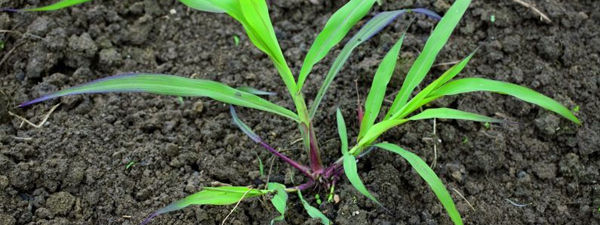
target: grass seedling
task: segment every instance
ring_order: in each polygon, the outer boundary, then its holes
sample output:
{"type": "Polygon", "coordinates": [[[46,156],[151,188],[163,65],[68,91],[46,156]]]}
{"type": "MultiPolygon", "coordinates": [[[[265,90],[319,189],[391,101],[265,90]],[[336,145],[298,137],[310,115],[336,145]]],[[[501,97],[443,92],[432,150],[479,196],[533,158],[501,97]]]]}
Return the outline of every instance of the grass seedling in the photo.
{"type": "MultiPolygon", "coordinates": [[[[240,23],[245,30],[250,41],[270,58],[294,104],[295,111],[273,103],[260,96],[267,94],[250,88],[234,88],[222,83],[209,80],[193,79],[171,75],[142,73],[113,76],[70,88],[23,103],[21,107],[63,96],[90,93],[123,92],[145,92],[164,95],[196,97],[208,97],[228,104],[262,110],[288,119],[297,123],[308,159],[307,165],[286,156],[267,143],[238,117],[232,105],[230,110],[234,123],[253,141],[306,176],[306,182],[292,187],[286,187],[281,184],[269,183],[264,191],[243,186],[206,187],[201,191],[158,210],[142,223],[148,223],[152,217],[192,205],[224,205],[235,204],[244,199],[273,194],[272,202],[281,215],[272,221],[283,220],[288,192],[296,192],[302,204],[310,216],[318,219],[324,224],[330,224],[330,220],[302,197],[302,191],[319,190],[331,191],[328,196],[333,196],[334,186],[345,176],[358,191],[379,205],[384,206],[367,189],[358,175],[357,160],[375,149],[383,149],[394,153],[405,159],[431,188],[447,212],[454,224],[463,224],[462,219],[448,191],[438,176],[419,156],[395,144],[379,141],[379,137],[390,129],[415,120],[436,119],[449,119],[468,120],[489,123],[498,123],[504,121],[473,113],[447,108],[429,108],[422,111],[416,111],[429,103],[444,96],[483,91],[505,94],[542,107],[578,124],[579,120],[566,108],[554,100],[528,88],[509,83],[481,78],[455,78],[473,57],[474,52],[442,74],[435,80],[413,95],[416,88],[429,72],[439,52],[444,46],[470,4],[470,0],[456,0],[442,18],[427,9],[416,9],[381,12],[364,24],[344,46],[332,64],[312,104],[307,106],[303,93],[303,86],[311,73],[313,66],[320,62],[370,10],[376,0],[350,0],[332,15],[308,51],[298,75],[294,76],[278,44],[270,18],[265,0],[178,0],[191,8],[207,12],[226,13],[240,23]],[[420,13],[439,20],[421,52],[406,75],[405,80],[388,110],[384,113],[382,106],[387,88],[396,66],[404,37],[400,38],[383,58],[376,71],[363,106],[364,110],[359,119],[360,125],[358,136],[349,141],[343,116],[339,108],[336,114],[340,144],[341,158],[327,164],[321,158],[318,138],[314,129],[313,119],[328,88],[356,47],[368,40],[401,15],[408,12],[420,13]]],[[[87,1],[62,1],[60,8],[87,1]]],[[[54,10],[59,6],[30,9],[34,11],[54,10]]]]}

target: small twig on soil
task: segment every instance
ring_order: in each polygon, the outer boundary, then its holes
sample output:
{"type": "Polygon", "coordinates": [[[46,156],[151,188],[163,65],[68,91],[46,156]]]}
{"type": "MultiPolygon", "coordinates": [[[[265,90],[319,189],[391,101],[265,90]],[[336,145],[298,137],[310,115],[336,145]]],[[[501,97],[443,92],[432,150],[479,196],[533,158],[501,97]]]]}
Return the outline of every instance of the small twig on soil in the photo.
{"type": "Polygon", "coordinates": [[[29,141],[34,139],[30,137],[23,137],[11,136],[16,140],[29,141]]]}
{"type": "Polygon", "coordinates": [[[536,14],[540,16],[540,20],[545,21],[549,23],[552,23],[552,20],[538,9],[532,5],[522,0],[513,0],[513,2],[517,3],[525,7],[530,9],[531,10],[536,14]]]}
{"type": "Polygon", "coordinates": [[[454,65],[460,62],[460,60],[456,60],[458,61],[445,62],[436,64],[431,67],[434,67],[443,66],[454,65]]]}
{"type": "Polygon", "coordinates": [[[13,116],[30,125],[36,128],[40,128],[46,123],[50,116],[56,109],[59,105],[60,107],[60,103],[52,107],[49,112],[45,115],[43,119],[39,124],[35,124],[25,118],[18,115],[10,111],[7,112],[12,116],[13,116]]]}
{"type": "Polygon", "coordinates": [[[514,206],[519,207],[524,207],[530,205],[531,205],[531,203],[523,204],[517,203],[509,199],[505,199],[505,200],[514,206]]]}
{"type": "Polygon", "coordinates": [[[430,166],[432,169],[435,168],[437,159],[437,143],[438,139],[436,135],[436,120],[434,117],[433,122],[433,135],[435,138],[433,142],[434,156],[432,164],[430,166]]]}
{"type": "Polygon", "coordinates": [[[272,156],[270,162],[269,171],[268,169],[267,178],[266,185],[267,183],[267,186],[270,181],[270,176],[272,171],[273,163],[274,165],[275,156],[272,156]]]}
{"type": "Polygon", "coordinates": [[[465,199],[465,201],[473,211],[477,211],[476,210],[470,202],[456,189],[454,188],[452,188],[454,192],[455,191],[464,201],[465,199]]]}
{"type": "Polygon", "coordinates": [[[249,189],[249,190],[245,192],[237,203],[234,207],[229,213],[223,220],[221,224],[222,225],[224,225],[226,221],[229,217],[237,208],[241,202],[244,198],[252,189],[249,189]]]}
{"type": "Polygon", "coordinates": [[[44,38],[40,36],[29,33],[22,33],[18,31],[8,30],[0,30],[0,33],[13,33],[18,34],[22,36],[27,36],[32,37],[38,39],[44,40],[44,38]]]}
{"type": "Polygon", "coordinates": [[[18,47],[25,43],[26,42],[21,42],[16,44],[4,55],[4,56],[0,61],[0,66],[3,65],[3,64],[12,54],[18,47]]]}

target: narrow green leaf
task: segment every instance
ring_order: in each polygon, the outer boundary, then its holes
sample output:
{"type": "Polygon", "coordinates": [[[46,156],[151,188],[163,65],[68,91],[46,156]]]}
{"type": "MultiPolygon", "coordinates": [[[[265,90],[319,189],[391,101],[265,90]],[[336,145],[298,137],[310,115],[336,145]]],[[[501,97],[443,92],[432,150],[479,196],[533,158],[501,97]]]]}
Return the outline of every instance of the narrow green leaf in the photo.
{"type": "Polygon", "coordinates": [[[476,52],[474,52],[457,64],[453,65],[451,68],[446,71],[437,79],[431,83],[425,88],[421,91],[405,105],[393,115],[390,117],[395,119],[399,118],[403,118],[417,109],[423,105],[429,103],[426,98],[431,92],[455,77],[459,73],[461,72],[476,52]]]}
{"type": "Polygon", "coordinates": [[[387,119],[405,105],[416,86],[422,81],[431,68],[438,54],[446,43],[454,29],[462,17],[464,13],[470,4],[470,0],[456,0],[437,25],[426,43],[422,52],[417,58],[410,69],[402,86],[387,114],[385,118],[387,119]]]}
{"type": "Polygon", "coordinates": [[[178,76],[158,74],[132,74],[128,75],[119,75],[97,80],[83,85],[73,87],[21,104],[21,107],[43,101],[63,96],[78,94],[93,93],[120,92],[144,92],[163,95],[186,96],[209,97],[218,101],[265,111],[289,118],[295,121],[299,121],[298,116],[291,111],[248,92],[240,91],[218,82],[209,80],[193,79],[178,76]]]}
{"type": "Polygon", "coordinates": [[[301,90],[308,74],[310,73],[314,65],[325,57],[330,50],[332,48],[344,38],[350,29],[368,13],[375,1],[376,0],[351,0],[333,14],[328,21],[323,29],[319,34],[308,52],[301,68],[297,84],[299,92],[301,90]]]}
{"type": "Polygon", "coordinates": [[[448,95],[454,95],[464,93],[479,91],[486,91],[509,95],[520,99],[527,102],[535,104],[545,109],[552,111],[577,124],[581,124],[581,122],[572,114],[570,110],[551,98],[537,92],[531,89],[511,83],[486,79],[484,78],[464,78],[449,82],[432,92],[428,97],[429,98],[433,99],[448,95]]]}
{"type": "Polygon", "coordinates": [[[456,208],[453,200],[447,190],[445,186],[440,179],[435,173],[420,157],[415,154],[404,149],[396,145],[389,143],[380,143],[375,146],[398,154],[409,162],[409,163],[415,170],[426,182],[432,189],[448,213],[451,219],[455,225],[462,225],[463,223],[460,214],[456,208]]]}
{"type": "Polygon", "coordinates": [[[427,109],[420,113],[407,119],[412,120],[418,120],[438,118],[441,119],[449,119],[468,120],[482,122],[492,122],[496,123],[503,122],[502,120],[496,119],[481,115],[473,113],[463,111],[449,108],[430,108],[432,109],[427,109]]]}
{"type": "Polygon", "coordinates": [[[372,84],[365,103],[365,110],[358,137],[359,141],[365,133],[375,122],[380,111],[385,95],[387,87],[395,69],[399,54],[405,35],[403,34],[402,36],[388,52],[380,64],[372,80],[372,84]]]}
{"type": "Polygon", "coordinates": [[[390,120],[385,120],[378,123],[374,125],[369,129],[366,132],[363,138],[359,140],[358,145],[363,147],[368,146],[373,142],[382,134],[388,130],[396,126],[400,125],[409,121],[410,120],[402,119],[392,119],[390,120]]]}
{"type": "Polygon", "coordinates": [[[356,47],[365,42],[378,33],[387,26],[394,20],[407,12],[412,12],[426,15],[434,19],[438,20],[441,18],[435,12],[422,8],[415,8],[417,9],[412,9],[389,11],[382,12],[378,14],[371,19],[348,41],[334,61],[319,90],[312,104],[311,104],[309,112],[310,118],[313,118],[317,110],[329,87],[334,79],[350,56],[352,52],[356,47]]]}
{"type": "Polygon", "coordinates": [[[22,11],[52,11],[61,9],[69,7],[75,5],[91,1],[92,0],[63,0],[47,6],[30,9],[25,9],[22,11]]]}
{"type": "Polygon", "coordinates": [[[301,191],[297,191],[298,195],[304,208],[311,218],[313,218],[320,219],[322,224],[327,225],[331,224],[330,220],[318,209],[310,205],[303,197],[301,193],[301,191]]]}
{"type": "Polygon", "coordinates": [[[240,187],[225,186],[221,187],[206,187],[201,191],[186,197],[185,198],[172,203],[165,207],[160,209],[144,220],[142,224],[146,224],[153,218],[159,215],[184,208],[191,205],[227,205],[234,204],[242,200],[263,195],[271,192],[272,191],[254,189],[247,187],[240,187]]]}
{"type": "Polygon", "coordinates": [[[272,219],[270,224],[273,225],[275,222],[284,220],[285,210],[286,212],[286,206],[288,198],[288,194],[285,190],[285,185],[279,183],[275,183],[271,182],[272,183],[268,183],[267,188],[271,191],[275,191],[276,193],[271,200],[271,201],[273,205],[280,214],[281,215],[277,217],[273,219],[272,219]]]}
{"type": "Polygon", "coordinates": [[[347,131],[344,119],[342,114],[339,108],[338,108],[336,112],[336,115],[338,130],[339,135],[341,144],[341,150],[343,154],[347,154],[348,152],[348,142],[347,131]]]}
{"type": "MultiPolygon", "coordinates": [[[[222,13],[226,11],[222,8],[222,5],[220,5],[213,0],[178,0],[181,2],[185,5],[191,8],[198,10],[209,12],[218,13],[222,13]]],[[[223,1],[221,0],[215,0],[218,1],[223,1]]]]}

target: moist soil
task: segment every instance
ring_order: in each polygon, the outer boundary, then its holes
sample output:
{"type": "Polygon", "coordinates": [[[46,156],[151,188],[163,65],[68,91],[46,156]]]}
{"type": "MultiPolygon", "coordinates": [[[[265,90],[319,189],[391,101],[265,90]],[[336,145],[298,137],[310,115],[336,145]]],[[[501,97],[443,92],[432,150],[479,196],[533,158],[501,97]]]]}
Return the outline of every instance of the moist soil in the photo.
{"type": "MultiPolygon", "coordinates": [[[[216,80],[234,86],[248,86],[278,93],[268,99],[289,108],[294,108],[269,59],[250,44],[240,25],[226,15],[194,11],[173,0],[97,1],[57,12],[0,14],[0,36],[3,43],[0,65],[0,224],[138,224],[153,211],[204,187],[222,184],[263,186],[266,181],[282,182],[289,186],[302,182],[304,178],[251,141],[232,124],[227,105],[205,98],[182,98],[141,94],[103,94],[67,97],[21,109],[15,107],[19,103],[64,88],[110,75],[128,72],[153,72],[216,80]],[[61,103],[40,129],[33,127],[10,115],[9,111],[39,123],[51,107],[61,103]],[[265,174],[259,173],[259,157],[265,165],[265,174]]],[[[474,1],[439,57],[426,82],[438,76],[451,64],[480,48],[461,76],[491,78],[524,85],[551,97],[573,109],[584,125],[578,126],[536,106],[497,94],[481,93],[444,98],[433,103],[430,107],[451,107],[505,119],[514,122],[487,126],[480,123],[446,120],[413,122],[391,130],[381,139],[404,146],[429,162],[448,188],[466,224],[600,224],[600,218],[600,117],[600,71],[599,0],[541,1],[530,1],[553,21],[544,21],[532,10],[510,1],[474,1]]],[[[448,216],[428,186],[401,157],[382,151],[374,151],[359,162],[360,177],[387,209],[379,207],[355,191],[345,179],[335,187],[340,202],[324,203],[318,206],[336,224],[451,224],[448,216]]],[[[343,108],[351,136],[357,133],[357,92],[364,99],[379,60],[410,24],[395,76],[390,85],[390,95],[401,86],[404,75],[422,47],[435,23],[424,16],[407,15],[357,49],[333,84],[315,121],[324,162],[334,162],[340,155],[334,112],[337,107],[343,108]]],[[[282,48],[293,70],[297,72],[310,45],[328,18],[345,1],[322,1],[316,5],[307,0],[270,1],[271,16],[282,48]]],[[[238,109],[242,118],[269,143],[302,162],[307,162],[295,124],[280,117],[249,109],[238,109]]],[[[194,206],[158,217],[151,224],[220,224],[234,206],[194,206]]],[[[265,197],[241,202],[225,224],[266,224],[278,214],[265,197]]],[[[371,13],[410,7],[427,7],[443,15],[451,3],[445,0],[387,1],[371,13]]],[[[284,224],[319,224],[304,212],[296,196],[291,195],[284,224]]],[[[316,66],[304,89],[307,99],[313,99],[333,57],[329,56],[316,66]]],[[[0,7],[31,7],[49,2],[34,0],[0,0],[0,7]]],[[[314,196],[320,191],[310,190],[304,194],[314,206],[314,196]]]]}

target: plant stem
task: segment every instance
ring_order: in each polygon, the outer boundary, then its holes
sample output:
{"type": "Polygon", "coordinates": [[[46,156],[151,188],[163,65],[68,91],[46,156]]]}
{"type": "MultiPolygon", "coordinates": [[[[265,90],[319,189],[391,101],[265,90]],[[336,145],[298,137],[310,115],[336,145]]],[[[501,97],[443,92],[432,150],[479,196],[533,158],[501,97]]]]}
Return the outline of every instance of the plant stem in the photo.
{"type": "Polygon", "coordinates": [[[309,145],[310,165],[313,172],[313,173],[318,174],[322,173],[323,169],[323,165],[321,159],[317,140],[312,125],[310,125],[309,128],[308,132],[309,136],[309,145]]]}
{"type": "Polygon", "coordinates": [[[309,168],[295,161],[284,155],[270,146],[262,140],[258,142],[258,143],[272,153],[284,161],[300,171],[304,174],[311,179],[313,179],[313,175],[310,172],[309,168]]]}

